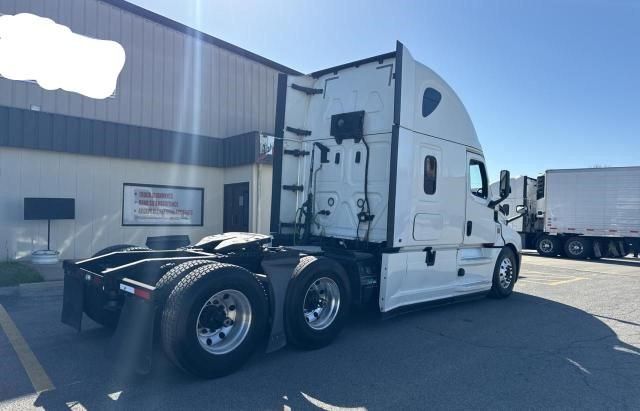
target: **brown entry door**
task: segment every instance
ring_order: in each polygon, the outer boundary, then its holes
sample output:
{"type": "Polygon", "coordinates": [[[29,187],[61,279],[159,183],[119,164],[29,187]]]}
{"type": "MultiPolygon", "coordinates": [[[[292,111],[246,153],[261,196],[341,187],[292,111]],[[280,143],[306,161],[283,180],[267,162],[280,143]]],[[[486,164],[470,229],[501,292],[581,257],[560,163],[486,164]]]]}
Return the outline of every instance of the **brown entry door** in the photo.
{"type": "Polygon", "coordinates": [[[224,184],[224,205],[223,228],[224,232],[249,232],[249,182],[244,183],[224,184]]]}

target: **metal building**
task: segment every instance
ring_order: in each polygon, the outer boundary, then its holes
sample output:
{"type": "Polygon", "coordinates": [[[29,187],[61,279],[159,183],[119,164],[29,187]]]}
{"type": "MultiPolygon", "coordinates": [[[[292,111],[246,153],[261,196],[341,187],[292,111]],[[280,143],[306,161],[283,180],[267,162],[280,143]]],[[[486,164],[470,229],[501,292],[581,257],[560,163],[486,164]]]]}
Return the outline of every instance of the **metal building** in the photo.
{"type": "Polygon", "coordinates": [[[75,218],[71,220],[54,220],[51,226],[51,248],[60,251],[63,258],[84,258],[111,244],[143,244],[148,236],[171,234],[188,234],[193,241],[207,234],[239,230],[269,232],[271,169],[267,135],[274,135],[277,73],[299,74],[294,70],[122,0],[0,0],[0,14],[33,13],[70,27],[73,32],[94,38],[114,40],[123,46],[127,56],[114,95],[102,101],[63,91],[48,91],[30,82],[0,79],[0,257],[23,258],[35,250],[46,248],[48,222],[25,220],[24,198],[71,198],[75,200],[75,218]],[[176,204],[183,198],[200,218],[185,225],[152,220],[128,220],[128,186],[136,187],[135,197],[142,191],[175,190],[176,204]],[[201,195],[201,208],[191,199],[201,195]]]}

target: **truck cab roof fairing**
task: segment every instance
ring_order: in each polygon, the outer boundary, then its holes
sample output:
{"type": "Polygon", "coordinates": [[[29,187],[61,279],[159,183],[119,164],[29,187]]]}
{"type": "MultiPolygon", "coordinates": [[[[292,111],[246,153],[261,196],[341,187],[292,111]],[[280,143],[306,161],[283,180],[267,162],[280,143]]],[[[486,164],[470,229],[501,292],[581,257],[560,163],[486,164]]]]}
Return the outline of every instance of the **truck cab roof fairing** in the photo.
{"type": "MultiPolygon", "coordinates": [[[[415,60],[408,49],[402,43],[398,42],[398,47],[396,51],[378,55],[310,73],[308,76],[317,80],[325,77],[329,78],[339,75],[341,71],[374,62],[382,64],[385,60],[401,57],[402,62],[399,66],[402,70],[401,77],[400,126],[414,131],[468,146],[481,151],[481,146],[471,119],[464,105],[451,86],[434,71],[425,65],[415,60]],[[426,116],[422,116],[423,111],[422,106],[424,95],[426,89],[432,89],[440,93],[440,100],[434,110],[426,116]]],[[[323,80],[318,82],[318,86],[325,84],[323,80]]]]}
{"type": "Polygon", "coordinates": [[[464,145],[481,151],[482,149],[470,117],[462,102],[454,91],[445,80],[427,66],[414,60],[408,49],[400,44],[402,48],[402,61],[401,104],[400,123],[401,127],[417,132],[464,145]],[[441,98],[435,109],[425,117],[422,116],[423,111],[422,107],[425,91],[430,88],[440,93],[441,98]]]}

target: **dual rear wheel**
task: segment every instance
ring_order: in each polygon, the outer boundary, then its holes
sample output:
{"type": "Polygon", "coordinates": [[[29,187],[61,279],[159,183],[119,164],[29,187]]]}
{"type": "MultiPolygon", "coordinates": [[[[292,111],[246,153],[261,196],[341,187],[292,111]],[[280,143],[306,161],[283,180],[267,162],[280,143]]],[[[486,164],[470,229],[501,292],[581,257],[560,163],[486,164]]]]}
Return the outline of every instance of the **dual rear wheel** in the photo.
{"type": "MultiPolygon", "coordinates": [[[[191,262],[174,267],[170,280],[164,282],[170,290],[163,308],[160,322],[162,345],[169,358],[182,369],[199,377],[214,378],[229,374],[244,364],[267,336],[269,317],[269,305],[263,284],[254,274],[238,266],[214,262],[195,264],[191,262]]],[[[284,305],[284,324],[288,342],[300,348],[313,349],[327,345],[336,337],[344,325],[350,304],[350,294],[346,274],[338,263],[322,257],[303,257],[294,271],[288,287],[284,305]]]]}

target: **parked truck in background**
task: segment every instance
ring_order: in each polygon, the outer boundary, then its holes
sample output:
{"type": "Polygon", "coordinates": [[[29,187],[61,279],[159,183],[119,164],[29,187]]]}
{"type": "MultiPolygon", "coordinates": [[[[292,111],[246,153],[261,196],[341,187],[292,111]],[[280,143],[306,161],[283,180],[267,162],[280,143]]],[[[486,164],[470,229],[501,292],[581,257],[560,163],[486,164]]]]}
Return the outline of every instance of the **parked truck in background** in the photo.
{"type": "Polygon", "coordinates": [[[509,225],[521,234],[523,248],[536,249],[541,256],[564,256],[576,259],[611,257],[622,257],[634,250],[640,250],[640,167],[608,167],[604,168],[564,169],[549,170],[536,178],[524,176],[511,179],[512,193],[504,203],[509,209],[508,217],[509,225]]]}
{"type": "Polygon", "coordinates": [[[398,42],[396,51],[301,76],[280,75],[278,83],[271,225],[272,236],[247,233],[229,233],[210,236],[193,245],[174,250],[154,250],[116,246],[80,262],[66,261],[62,321],[80,330],[83,312],[104,325],[116,327],[110,352],[143,370],[149,370],[154,334],[158,336],[167,355],[179,368],[202,377],[217,377],[236,370],[260,345],[271,351],[289,344],[309,350],[329,344],[343,328],[351,305],[374,302],[383,314],[408,305],[486,294],[503,299],[511,294],[520,269],[520,237],[499,218],[496,206],[509,195],[509,172],[502,171],[497,197],[490,196],[484,155],[468,113],[451,87],[433,71],[414,60],[407,49],[398,42]]]}

